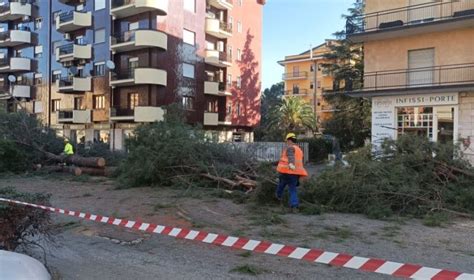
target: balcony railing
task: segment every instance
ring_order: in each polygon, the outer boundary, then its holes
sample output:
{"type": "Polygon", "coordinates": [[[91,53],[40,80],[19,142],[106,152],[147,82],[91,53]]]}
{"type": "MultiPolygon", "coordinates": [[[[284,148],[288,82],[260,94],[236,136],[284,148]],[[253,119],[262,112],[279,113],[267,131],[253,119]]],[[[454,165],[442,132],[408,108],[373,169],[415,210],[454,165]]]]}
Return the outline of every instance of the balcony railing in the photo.
{"type": "Polygon", "coordinates": [[[136,40],[136,32],[144,30],[147,31],[159,31],[155,29],[151,29],[145,28],[143,29],[138,29],[126,31],[119,33],[115,34],[113,37],[113,44],[117,44],[134,41],[136,40]]]}
{"type": "Polygon", "coordinates": [[[72,21],[74,18],[74,11],[67,11],[69,12],[64,12],[59,15],[59,23],[62,23],[72,21]]]}
{"type": "Polygon", "coordinates": [[[59,80],[59,87],[68,87],[73,86],[73,77],[71,76],[67,76],[69,77],[61,77],[59,80]]]}
{"type": "Polygon", "coordinates": [[[308,74],[308,72],[304,71],[299,71],[297,72],[292,72],[284,73],[282,76],[283,79],[288,79],[303,78],[307,78],[308,74]]]}
{"type": "Polygon", "coordinates": [[[376,12],[354,17],[348,19],[346,25],[346,31],[347,35],[352,35],[360,33],[388,29],[396,27],[409,26],[429,22],[466,17],[474,17],[474,0],[467,0],[463,1],[455,0],[447,2],[428,3],[416,5],[376,12]]]}
{"type": "Polygon", "coordinates": [[[73,112],[72,110],[68,111],[70,110],[66,111],[59,111],[58,114],[58,119],[72,119],[73,117],[73,112]]]}
{"type": "Polygon", "coordinates": [[[224,31],[230,33],[232,33],[232,24],[228,23],[229,22],[220,21],[219,24],[219,28],[224,31]]]}
{"type": "Polygon", "coordinates": [[[139,68],[137,67],[132,67],[130,68],[122,69],[118,71],[114,72],[113,71],[111,75],[112,80],[117,80],[130,79],[134,79],[135,73],[135,69],[139,68]]]}
{"type": "Polygon", "coordinates": [[[110,109],[110,116],[113,117],[131,116],[134,116],[134,109],[126,108],[118,108],[114,107],[110,109]]]}
{"type": "Polygon", "coordinates": [[[372,91],[392,89],[410,89],[424,87],[454,86],[470,84],[474,84],[474,63],[469,64],[465,64],[447,65],[422,68],[372,72],[368,72],[364,74],[364,82],[363,91],[372,91]]]}
{"type": "Polygon", "coordinates": [[[292,89],[294,90],[289,90],[285,91],[285,95],[304,95],[308,94],[309,91],[306,89],[292,89]]]}
{"type": "Polygon", "coordinates": [[[135,3],[135,0],[112,0],[111,7],[112,9],[127,5],[135,3]]]}
{"type": "Polygon", "coordinates": [[[59,51],[59,55],[64,55],[73,53],[74,49],[74,44],[72,43],[64,45],[58,47],[59,51]]]}

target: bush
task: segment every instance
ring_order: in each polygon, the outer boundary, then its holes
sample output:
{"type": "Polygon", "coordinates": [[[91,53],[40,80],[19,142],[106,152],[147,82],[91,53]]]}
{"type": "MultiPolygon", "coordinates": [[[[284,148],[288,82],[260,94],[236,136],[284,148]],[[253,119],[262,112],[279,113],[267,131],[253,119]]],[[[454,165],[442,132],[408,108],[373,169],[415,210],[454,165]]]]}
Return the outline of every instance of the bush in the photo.
{"type": "Polygon", "coordinates": [[[16,144],[10,141],[6,140],[0,140],[0,173],[9,172],[18,173],[22,172],[26,170],[28,166],[28,159],[24,151],[24,149],[20,149],[16,144]]]}
{"type": "Polygon", "coordinates": [[[458,157],[457,149],[451,144],[434,144],[423,138],[404,136],[395,141],[388,141],[383,145],[383,149],[375,159],[369,147],[362,149],[349,157],[350,167],[329,169],[323,172],[320,176],[305,183],[302,198],[312,203],[318,204],[335,211],[355,213],[363,213],[373,218],[383,218],[394,214],[419,217],[439,212],[455,213],[467,216],[474,213],[474,171],[467,162],[458,157]]]}
{"type": "Polygon", "coordinates": [[[321,162],[327,159],[328,155],[332,153],[332,145],[331,141],[328,140],[323,138],[305,138],[307,139],[302,139],[299,141],[304,142],[305,142],[309,144],[309,161],[314,162],[321,162]]]}
{"type": "MultiPolygon", "coordinates": [[[[5,250],[14,251],[19,246],[27,247],[30,245],[35,245],[39,236],[46,240],[51,240],[51,230],[50,215],[48,211],[34,208],[0,202],[0,249],[5,250]]],[[[33,194],[17,192],[12,188],[0,188],[0,197],[18,200],[26,202],[44,205],[49,205],[49,195],[39,194],[33,194]]]]}

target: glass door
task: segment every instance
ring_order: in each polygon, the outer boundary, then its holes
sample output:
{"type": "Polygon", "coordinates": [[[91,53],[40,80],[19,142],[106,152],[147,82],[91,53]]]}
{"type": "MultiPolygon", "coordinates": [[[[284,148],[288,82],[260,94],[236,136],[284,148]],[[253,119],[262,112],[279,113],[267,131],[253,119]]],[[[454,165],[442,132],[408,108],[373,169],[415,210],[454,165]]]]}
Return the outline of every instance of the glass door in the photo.
{"type": "Polygon", "coordinates": [[[454,123],[455,118],[456,108],[453,106],[441,106],[437,107],[434,107],[434,128],[436,129],[435,140],[441,143],[454,143],[455,127],[455,121],[454,123]]]}

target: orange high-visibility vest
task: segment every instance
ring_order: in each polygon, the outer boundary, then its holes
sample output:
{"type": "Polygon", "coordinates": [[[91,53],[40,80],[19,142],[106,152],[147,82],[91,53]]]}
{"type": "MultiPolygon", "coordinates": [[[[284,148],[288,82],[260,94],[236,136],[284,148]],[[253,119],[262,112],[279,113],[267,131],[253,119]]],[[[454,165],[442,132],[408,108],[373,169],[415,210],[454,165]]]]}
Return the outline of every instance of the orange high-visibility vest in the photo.
{"type": "Polygon", "coordinates": [[[287,148],[284,149],[278,164],[277,168],[277,172],[281,173],[288,174],[303,176],[303,177],[308,176],[308,174],[303,165],[303,159],[304,155],[303,152],[300,147],[296,145],[292,145],[293,148],[294,146],[295,152],[295,169],[293,170],[292,171],[289,167],[289,162],[287,154],[287,148]]]}

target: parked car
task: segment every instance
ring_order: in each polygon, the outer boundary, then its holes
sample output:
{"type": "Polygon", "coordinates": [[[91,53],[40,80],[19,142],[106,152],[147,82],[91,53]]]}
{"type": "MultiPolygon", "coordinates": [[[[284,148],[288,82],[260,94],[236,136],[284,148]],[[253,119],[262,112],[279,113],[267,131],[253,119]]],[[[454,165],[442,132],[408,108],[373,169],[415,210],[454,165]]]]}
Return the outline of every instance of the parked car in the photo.
{"type": "Polygon", "coordinates": [[[26,255],[8,251],[0,250],[0,279],[5,280],[50,280],[51,277],[44,265],[42,263],[35,259],[26,255]]]}

